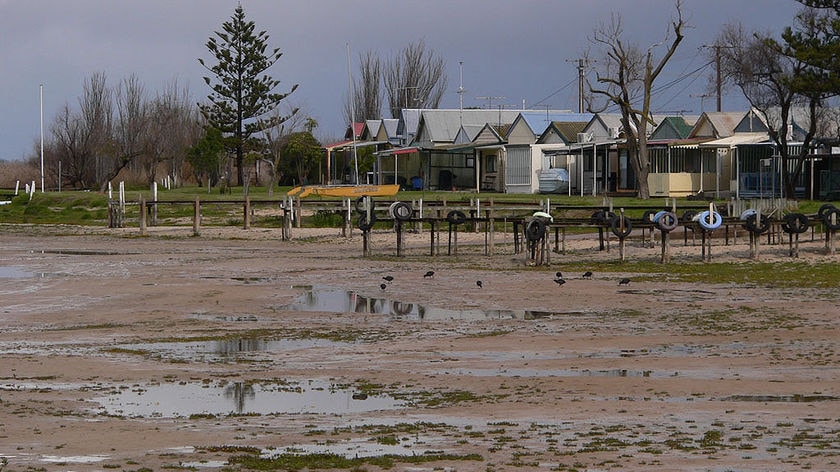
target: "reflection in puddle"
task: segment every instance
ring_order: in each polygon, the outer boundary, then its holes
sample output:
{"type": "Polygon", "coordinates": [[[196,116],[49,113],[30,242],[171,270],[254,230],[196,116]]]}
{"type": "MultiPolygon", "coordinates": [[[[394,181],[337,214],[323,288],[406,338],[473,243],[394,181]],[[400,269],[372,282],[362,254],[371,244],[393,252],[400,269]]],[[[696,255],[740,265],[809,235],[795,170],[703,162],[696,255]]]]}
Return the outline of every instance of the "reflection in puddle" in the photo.
{"type": "Polygon", "coordinates": [[[543,319],[566,314],[541,311],[509,310],[460,309],[460,310],[433,307],[383,298],[367,297],[353,291],[330,287],[299,286],[292,288],[306,289],[305,293],[300,296],[295,303],[282,307],[282,309],[297,311],[378,314],[421,320],[475,320],[498,319],[543,319]]]}
{"type": "Polygon", "coordinates": [[[218,360],[235,357],[244,354],[260,352],[276,352],[300,349],[327,347],[334,347],[341,344],[347,344],[330,340],[317,338],[295,339],[280,339],[276,340],[260,338],[236,338],[230,339],[200,341],[190,342],[171,342],[124,344],[116,347],[131,351],[152,352],[162,357],[176,359],[193,361],[197,359],[208,360],[218,360]]]}
{"type": "Polygon", "coordinates": [[[186,417],[195,415],[262,414],[340,414],[357,413],[380,410],[391,410],[401,408],[403,403],[391,397],[374,395],[358,396],[352,390],[338,389],[328,382],[310,381],[303,384],[250,384],[242,382],[231,382],[219,384],[166,384],[121,390],[106,396],[94,398],[95,402],[99,403],[105,414],[132,417],[186,417]]]}

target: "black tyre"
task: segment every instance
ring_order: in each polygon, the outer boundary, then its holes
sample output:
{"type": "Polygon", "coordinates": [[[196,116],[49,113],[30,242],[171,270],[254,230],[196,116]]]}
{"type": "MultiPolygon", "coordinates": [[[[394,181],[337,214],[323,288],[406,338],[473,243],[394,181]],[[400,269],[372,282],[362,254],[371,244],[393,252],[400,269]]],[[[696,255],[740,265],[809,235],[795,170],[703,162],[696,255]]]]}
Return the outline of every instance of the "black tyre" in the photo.
{"type": "Polygon", "coordinates": [[[697,215],[697,212],[689,210],[684,212],[681,218],[681,222],[687,223],[692,222],[694,217],[697,215]]]}
{"type": "Polygon", "coordinates": [[[413,209],[409,203],[403,202],[396,202],[392,207],[391,211],[395,219],[402,221],[408,221],[412,217],[413,213],[413,209]]]}
{"type": "Polygon", "coordinates": [[[446,219],[449,223],[454,225],[463,224],[466,220],[466,215],[462,212],[458,210],[453,210],[447,213],[446,219]]]}
{"type": "Polygon", "coordinates": [[[824,216],[825,212],[831,209],[836,209],[836,208],[833,204],[828,203],[821,205],[817,213],[822,219],[824,216]]]}
{"type": "Polygon", "coordinates": [[[530,221],[526,226],[525,230],[525,234],[526,238],[530,241],[535,241],[539,240],[543,238],[545,234],[546,224],[544,220],[538,218],[530,221]]]}
{"type": "Polygon", "coordinates": [[[366,213],[362,213],[359,217],[357,221],[357,226],[360,230],[365,231],[369,231],[373,227],[376,222],[376,218],[374,213],[371,213],[369,220],[366,213]]]}
{"type": "Polygon", "coordinates": [[[630,235],[633,229],[631,221],[627,217],[621,216],[616,216],[610,220],[610,227],[613,233],[618,237],[623,239],[630,235]]]}
{"type": "Polygon", "coordinates": [[[657,224],[660,230],[665,232],[669,232],[673,230],[678,226],[679,220],[676,214],[672,212],[668,211],[660,215],[657,221],[657,224]]]}
{"type": "Polygon", "coordinates": [[[832,208],[825,211],[822,216],[825,226],[829,229],[835,231],[840,229],[840,211],[836,208],[832,208]]]}
{"type": "Polygon", "coordinates": [[[770,219],[765,215],[761,215],[760,219],[756,217],[759,215],[751,215],[746,218],[745,225],[746,229],[752,233],[757,234],[762,234],[768,231],[770,227],[770,219]]]}
{"type": "Polygon", "coordinates": [[[356,199],[355,204],[355,208],[357,212],[362,213],[366,212],[366,210],[364,206],[364,199],[369,197],[371,206],[373,206],[373,198],[371,197],[361,196],[356,199]]]}
{"type": "Polygon", "coordinates": [[[806,232],[809,226],[809,220],[806,215],[799,213],[788,213],[783,219],[782,229],[789,234],[800,234],[806,232]]]}

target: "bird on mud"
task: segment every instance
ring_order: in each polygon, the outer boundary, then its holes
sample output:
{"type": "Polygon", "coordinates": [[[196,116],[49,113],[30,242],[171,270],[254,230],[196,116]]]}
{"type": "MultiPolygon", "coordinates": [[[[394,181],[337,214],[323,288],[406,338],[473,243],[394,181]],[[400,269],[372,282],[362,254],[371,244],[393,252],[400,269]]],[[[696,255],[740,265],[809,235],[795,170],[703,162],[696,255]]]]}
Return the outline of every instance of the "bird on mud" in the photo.
{"type": "Polygon", "coordinates": [[[587,271],[582,274],[582,278],[587,279],[591,279],[591,278],[593,274],[591,271],[587,271]]]}
{"type": "Polygon", "coordinates": [[[430,270],[425,273],[423,277],[426,278],[433,278],[435,273],[435,272],[430,270]]]}
{"type": "Polygon", "coordinates": [[[385,283],[381,283],[380,285],[380,289],[383,290],[385,290],[387,286],[385,283]]]}
{"type": "Polygon", "coordinates": [[[482,288],[483,286],[483,284],[481,280],[477,280],[476,283],[476,284],[478,288],[482,288]]]}
{"type": "Polygon", "coordinates": [[[387,276],[383,276],[382,279],[389,283],[393,281],[394,279],[394,277],[390,275],[385,275],[387,276]]]}
{"type": "Polygon", "coordinates": [[[555,273],[555,277],[558,279],[562,279],[563,277],[563,276],[561,271],[558,271],[555,273]]]}
{"type": "Polygon", "coordinates": [[[628,278],[622,278],[619,282],[619,286],[625,285],[629,285],[629,284],[631,280],[628,278]]]}
{"type": "Polygon", "coordinates": [[[557,278],[553,281],[559,286],[561,286],[565,284],[567,282],[562,278],[557,278]]]}

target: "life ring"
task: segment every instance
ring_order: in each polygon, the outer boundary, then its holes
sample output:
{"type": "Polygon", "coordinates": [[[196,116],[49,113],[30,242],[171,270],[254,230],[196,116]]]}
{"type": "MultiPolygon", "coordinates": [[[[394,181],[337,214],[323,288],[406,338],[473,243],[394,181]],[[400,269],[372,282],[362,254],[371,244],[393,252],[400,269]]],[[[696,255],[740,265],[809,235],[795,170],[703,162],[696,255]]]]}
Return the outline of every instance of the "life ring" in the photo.
{"type": "Polygon", "coordinates": [[[413,213],[413,209],[409,203],[399,201],[392,204],[390,208],[390,212],[394,218],[400,221],[408,221],[412,217],[413,213]]]}
{"type": "Polygon", "coordinates": [[[835,231],[840,229],[840,211],[836,208],[830,208],[824,212],[822,216],[825,226],[829,229],[835,231]],[[834,215],[833,222],[832,219],[832,215],[834,215]]]}
{"type": "Polygon", "coordinates": [[[679,225],[679,220],[676,214],[672,212],[668,211],[663,213],[655,220],[660,230],[665,232],[669,232],[675,229],[679,225]]]}
{"type": "Polygon", "coordinates": [[[757,214],[757,211],[754,209],[747,209],[742,212],[739,218],[742,221],[746,221],[749,217],[757,214]]]}
{"type": "Polygon", "coordinates": [[[364,205],[364,202],[365,198],[369,198],[370,200],[371,209],[373,209],[374,204],[373,203],[373,198],[371,197],[365,196],[361,196],[356,199],[355,204],[355,208],[358,213],[365,213],[367,210],[364,205]]]}
{"type": "Polygon", "coordinates": [[[789,234],[800,234],[806,232],[809,226],[809,220],[807,216],[801,213],[789,213],[783,217],[784,221],[782,225],[782,229],[789,234]]]}
{"type": "Polygon", "coordinates": [[[525,234],[526,238],[530,241],[537,241],[541,239],[545,236],[546,225],[546,221],[541,218],[535,218],[527,223],[525,230],[525,234]]]}
{"type": "Polygon", "coordinates": [[[826,211],[837,208],[833,205],[834,204],[828,203],[821,205],[817,213],[818,214],[820,218],[824,218],[824,215],[826,211]]]}
{"type": "Polygon", "coordinates": [[[758,214],[754,214],[747,217],[745,224],[746,229],[755,234],[760,234],[764,233],[769,229],[770,225],[770,219],[765,215],[761,215],[759,220],[758,214]]]}
{"type": "Polygon", "coordinates": [[[369,220],[366,213],[360,215],[357,221],[357,226],[360,230],[365,231],[369,231],[373,226],[376,222],[375,214],[371,212],[369,220]]]}
{"type": "Polygon", "coordinates": [[[711,212],[707,210],[700,213],[698,220],[698,222],[704,230],[711,231],[717,229],[721,226],[722,222],[722,216],[717,212],[711,212]]]}
{"type": "Polygon", "coordinates": [[[617,216],[610,220],[610,227],[613,233],[621,239],[625,238],[631,234],[633,228],[631,222],[628,217],[622,216],[617,216]]]}
{"type": "Polygon", "coordinates": [[[462,212],[458,210],[452,210],[446,215],[446,220],[451,224],[457,225],[466,222],[466,215],[462,212]]]}

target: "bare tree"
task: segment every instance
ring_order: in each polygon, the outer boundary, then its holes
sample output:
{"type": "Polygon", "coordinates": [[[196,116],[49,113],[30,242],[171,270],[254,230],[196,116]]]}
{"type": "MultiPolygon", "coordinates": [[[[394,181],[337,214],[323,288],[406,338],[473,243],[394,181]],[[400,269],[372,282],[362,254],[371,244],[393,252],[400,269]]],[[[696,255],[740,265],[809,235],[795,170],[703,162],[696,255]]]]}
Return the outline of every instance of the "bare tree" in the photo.
{"type": "Polygon", "coordinates": [[[672,20],[669,31],[662,43],[652,45],[643,53],[637,46],[625,44],[620,15],[613,15],[609,25],[605,25],[595,32],[591,40],[603,53],[603,60],[598,61],[602,68],[597,71],[597,87],[589,84],[590,92],[602,97],[619,108],[622,126],[625,133],[630,163],[636,175],[639,197],[647,200],[650,196],[648,178],[650,171],[650,163],[647,150],[647,125],[654,125],[651,109],[651,93],[655,81],[683,39],[682,29],[686,26],[681,14],[681,4],[679,0],[676,3],[676,18],[672,20]],[[659,60],[655,59],[655,49],[668,41],[667,50],[659,60]],[[671,39],[671,31],[675,35],[671,39]]]}
{"type": "Polygon", "coordinates": [[[145,136],[144,151],[142,165],[149,184],[157,179],[160,164],[167,164],[167,174],[179,185],[183,180],[183,167],[186,160],[188,149],[198,141],[202,133],[201,118],[196,107],[192,102],[188,87],[180,87],[176,79],[166,85],[163,91],[152,100],[149,106],[149,113],[152,118],[149,122],[145,136]]]}
{"type": "Polygon", "coordinates": [[[148,106],[145,89],[142,83],[136,75],[132,75],[120,82],[115,94],[116,113],[111,130],[112,134],[106,137],[100,152],[105,158],[101,160],[102,176],[100,180],[100,191],[104,191],[109,181],[113,180],[126,167],[143,154],[143,149],[146,132],[149,122],[148,106]]]}
{"type": "Polygon", "coordinates": [[[382,115],[382,107],[383,95],[381,90],[382,76],[381,60],[372,51],[368,51],[360,55],[359,76],[354,82],[352,93],[352,108],[350,98],[344,104],[344,116],[347,123],[361,122],[368,120],[380,119],[382,115]]]}
{"type": "Polygon", "coordinates": [[[410,44],[399,52],[386,66],[384,76],[388,104],[392,118],[398,118],[402,108],[437,108],[442,98],[447,85],[447,77],[445,71],[445,61],[431,50],[427,49],[425,41],[421,39],[410,44]]]}
{"type": "Polygon", "coordinates": [[[95,182],[100,184],[104,187],[107,183],[106,175],[110,174],[110,167],[111,142],[113,119],[113,108],[112,93],[106,84],[107,78],[105,72],[98,72],[91,75],[85,82],[83,88],[83,94],[80,100],[80,116],[82,131],[82,136],[85,143],[84,148],[94,156],[94,182],[83,182],[86,187],[95,182]]]}
{"type": "Polygon", "coordinates": [[[85,133],[80,116],[72,112],[69,105],[65,104],[56,116],[50,128],[52,138],[45,147],[50,147],[54,145],[56,151],[55,158],[57,162],[61,162],[63,167],[62,172],[66,177],[67,182],[73,187],[86,187],[88,182],[93,178],[93,152],[89,145],[89,136],[85,133]]]}
{"type": "MultiPolygon", "coordinates": [[[[304,129],[304,127],[310,119],[305,111],[292,114],[278,110],[274,112],[282,116],[291,115],[290,119],[286,120],[271,128],[265,129],[262,136],[264,144],[264,151],[261,161],[269,167],[269,180],[268,195],[273,197],[274,185],[283,179],[284,175],[282,162],[283,158],[283,151],[289,140],[289,136],[304,129]]],[[[293,109],[302,110],[299,108],[291,107],[293,109]]]]}
{"type": "MultiPolygon", "coordinates": [[[[729,24],[724,26],[715,43],[721,55],[721,71],[722,79],[737,86],[754,109],[761,114],[768,126],[770,139],[776,143],[782,161],[781,170],[785,194],[792,197],[808,156],[810,145],[817,133],[822,110],[821,103],[826,95],[824,90],[818,90],[813,93],[796,88],[797,78],[807,75],[809,66],[793,56],[786,53],[783,47],[767,33],[747,33],[740,24],[729,24]],[[795,110],[804,110],[799,114],[800,126],[806,127],[803,144],[794,154],[788,144],[795,138],[787,131],[794,122],[795,110]]],[[[796,17],[800,28],[807,34],[808,25],[813,24],[814,10],[805,9],[796,17]]]]}

